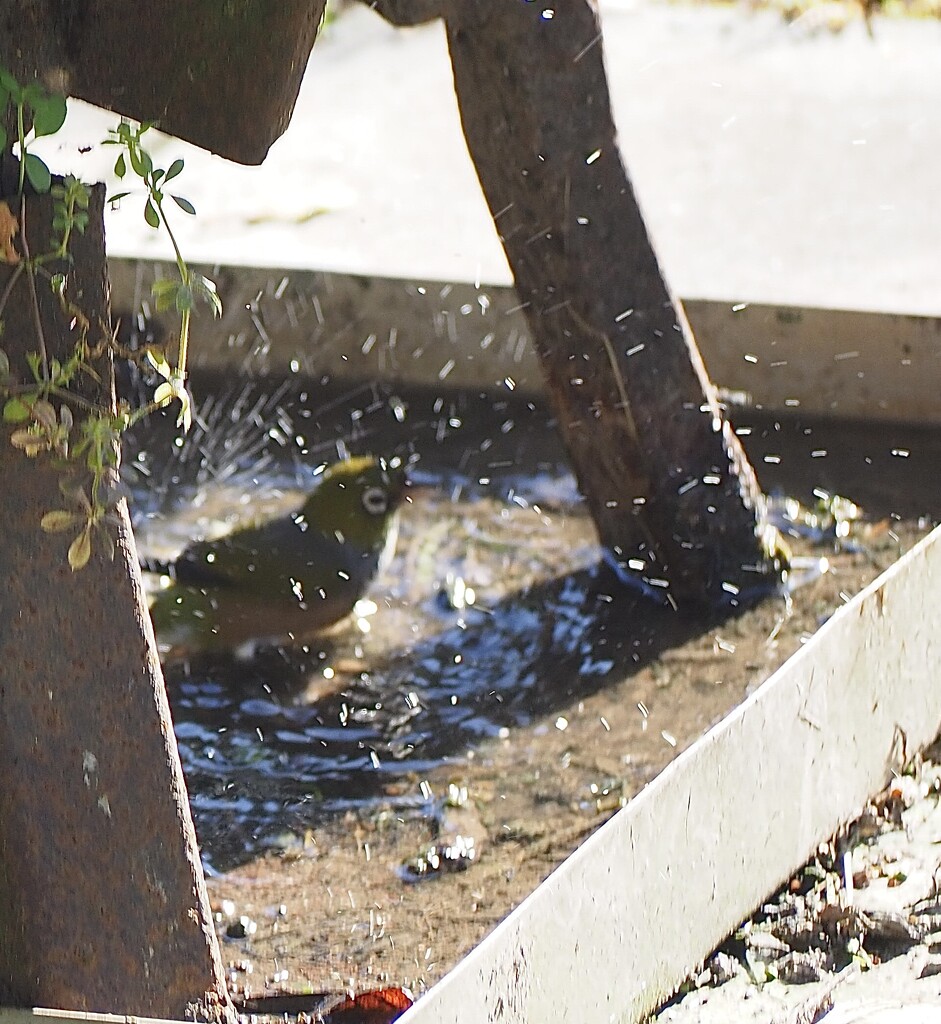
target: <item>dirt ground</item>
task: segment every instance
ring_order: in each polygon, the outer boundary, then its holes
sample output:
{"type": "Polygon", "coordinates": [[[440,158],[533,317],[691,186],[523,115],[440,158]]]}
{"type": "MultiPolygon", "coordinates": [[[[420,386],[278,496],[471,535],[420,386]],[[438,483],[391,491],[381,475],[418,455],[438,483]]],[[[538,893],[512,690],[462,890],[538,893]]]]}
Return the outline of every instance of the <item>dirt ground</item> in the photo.
{"type": "MultiPolygon", "coordinates": [[[[487,624],[464,623],[464,642],[453,657],[472,663],[478,657],[485,680],[501,657],[515,658],[507,631],[546,628],[538,610],[549,603],[555,623],[568,606],[574,621],[584,615],[587,601],[593,626],[573,628],[572,658],[554,670],[543,658],[544,678],[529,679],[530,696],[539,695],[525,715],[512,713],[475,743],[466,732],[448,748],[435,747],[381,781],[369,800],[313,817],[304,829],[295,813],[276,850],[246,860],[208,882],[233,993],[257,995],[268,991],[354,992],[386,985],[405,985],[418,995],[443,975],[593,831],[678,754],[743,699],[810,636],[833,609],[895,560],[928,526],[877,521],[861,527],[856,548],[838,553],[802,544],[807,555],[829,557],[830,571],[796,590],[789,601],[776,597],[741,615],[706,625],[660,614],[653,629],[633,629],[630,618],[648,615],[633,597],[613,597],[574,570],[566,582],[522,591],[503,605],[495,638],[488,639],[487,624]],[[635,639],[610,659],[604,645],[616,630],[635,639]]],[[[570,508],[562,536],[569,554],[591,544],[590,525],[570,508]]],[[[523,533],[533,509],[509,503],[502,523],[523,533]]],[[[421,561],[414,536],[405,538],[405,553],[397,571],[421,561]]],[[[406,622],[392,601],[383,611],[392,623],[406,622]]],[[[460,521],[462,505],[449,502],[447,514],[460,521]]],[[[552,521],[556,513],[541,508],[538,514],[552,521]]],[[[488,694],[476,693],[481,708],[488,694]]]]}
{"type": "Polygon", "coordinates": [[[819,849],[817,857],[809,863],[689,979],[680,996],[656,1017],[658,1024],[711,1024],[730,1020],[798,1024],[803,1021],[862,1023],[877,1020],[876,1013],[906,1006],[909,1021],[937,1020],[928,1011],[941,1015],[941,905],[938,843],[941,838],[941,745],[937,741],[866,807],[860,817],[819,849]]]}

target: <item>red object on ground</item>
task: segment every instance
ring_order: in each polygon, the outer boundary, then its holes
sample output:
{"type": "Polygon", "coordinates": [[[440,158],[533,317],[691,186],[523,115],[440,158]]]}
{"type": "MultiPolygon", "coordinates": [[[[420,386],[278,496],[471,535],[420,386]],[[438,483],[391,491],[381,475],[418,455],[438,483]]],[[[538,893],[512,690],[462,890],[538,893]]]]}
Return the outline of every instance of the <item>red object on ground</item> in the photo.
{"type": "Polygon", "coordinates": [[[390,1024],[403,1014],[413,1003],[412,997],[404,988],[392,987],[365,992],[353,997],[348,997],[330,1009],[323,1017],[324,1024],[390,1024]]]}

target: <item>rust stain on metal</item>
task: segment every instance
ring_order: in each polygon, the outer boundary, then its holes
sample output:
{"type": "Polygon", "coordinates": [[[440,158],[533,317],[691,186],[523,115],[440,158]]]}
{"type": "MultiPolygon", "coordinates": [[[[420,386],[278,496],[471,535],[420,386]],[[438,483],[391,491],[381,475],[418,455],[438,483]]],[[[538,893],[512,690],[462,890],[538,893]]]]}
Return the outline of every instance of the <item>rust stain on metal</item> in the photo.
{"type": "Polygon", "coordinates": [[[5,47],[0,39],[0,61],[19,81],[42,80],[56,83],[61,90],[140,121],[153,121],[166,131],[226,157],[245,163],[259,164],[290,121],[307,61],[323,16],[326,0],[284,4],[273,0],[152,0],[129,18],[122,0],[87,0],[83,4],[38,5],[31,0],[9,0],[3,4],[5,23],[16,24],[16,32],[5,32],[13,45],[5,47]],[[133,62],[115,60],[113,54],[134,54],[133,62]],[[252,74],[232,73],[242,67],[252,67],[252,74]]]}

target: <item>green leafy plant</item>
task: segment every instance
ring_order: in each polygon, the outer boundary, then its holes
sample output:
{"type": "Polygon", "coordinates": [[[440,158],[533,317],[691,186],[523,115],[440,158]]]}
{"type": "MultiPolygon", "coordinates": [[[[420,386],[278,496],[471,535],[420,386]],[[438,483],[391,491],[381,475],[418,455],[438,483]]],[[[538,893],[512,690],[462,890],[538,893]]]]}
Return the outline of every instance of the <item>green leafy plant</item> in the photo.
{"type": "MultiPolygon", "coordinates": [[[[149,226],[166,230],[174,249],[179,278],[157,282],[153,288],[158,310],[175,310],[180,316],[179,348],[175,365],[171,365],[162,350],[130,351],[119,345],[109,324],[92,324],[83,310],[71,302],[66,293],[66,274],[49,272],[47,263],[71,259],[69,245],[74,233],[83,234],[88,226],[89,189],[72,175],[54,182],[46,164],[28,148],[35,138],[56,133],[65,121],[65,98],[47,93],[38,82],[24,87],[0,67],[0,113],[11,105],[15,109],[19,155],[18,209],[15,215],[7,202],[0,201],[0,261],[15,266],[0,294],[0,338],[3,331],[3,312],[17,282],[25,275],[34,315],[37,348],[25,354],[31,380],[16,380],[7,353],[0,348],[0,418],[13,427],[9,442],[28,458],[47,457],[62,469],[60,489],[68,507],[52,509],[41,515],[40,527],[47,532],[77,531],[68,549],[68,562],[74,571],[88,564],[95,537],[113,554],[112,530],[118,523],[115,513],[118,501],[126,496],[118,477],[119,444],[123,433],[157,410],[178,401],[181,409],[177,424],[188,430],[191,420],[191,399],[185,383],[191,314],[198,299],[206,301],[216,316],[222,313],[214,282],[189,270],[166,216],[164,203],[167,196],[188,215],[196,212],[186,198],[166,192],[166,185],[183,171],[183,160],[175,160],[166,171],[156,166],[140,141],[151,125],[135,127],[123,121],[105,143],[122,147],[114,168],[120,179],[131,169],[142,180],[146,194],[144,217],[149,226]],[[109,352],[115,357],[152,365],[163,379],[149,402],[135,409],[122,400],[114,407],[89,400],[76,386],[82,376],[100,384],[94,365],[109,352]],[[38,303],[37,284],[53,291],[78,337],[67,359],[48,358],[38,303]],[[50,194],[53,203],[52,234],[47,250],[30,254],[22,224],[26,216],[26,183],[37,194],[50,194]]],[[[0,126],[0,151],[11,140],[0,126]]],[[[124,192],[110,198],[115,202],[130,193],[124,192]]]]}
{"type": "MultiPolygon", "coordinates": [[[[106,534],[105,526],[117,524],[113,511],[121,495],[117,472],[120,436],[134,420],[147,412],[144,408],[133,413],[123,407],[113,410],[91,402],[72,387],[81,374],[97,379],[93,364],[110,345],[110,331],[95,347],[88,344],[89,321],[69,307],[81,335],[67,361],[45,360],[39,352],[28,352],[26,358],[33,380],[22,384],[11,379],[8,358],[4,352],[0,364],[5,374],[0,380],[0,394],[5,395],[1,419],[14,427],[9,442],[29,458],[47,456],[62,469],[60,488],[76,507],[65,515],[65,509],[42,515],[40,527],[50,533],[76,526],[79,531],[68,551],[69,564],[74,570],[82,568],[90,558],[92,533],[106,534]]],[[[109,536],[106,547],[114,548],[109,536]]]]}
{"type": "MultiPolygon", "coordinates": [[[[36,155],[28,152],[28,145],[31,140],[39,137],[52,135],[59,131],[65,121],[67,110],[66,99],[62,96],[47,92],[38,81],[22,86],[4,69],[0,68],[0,109],[5,109],[10,103],[15,107],[20,161],[18,191],[22,195],[27,180],[36,193],[44,194],[49,192],[51,184],[51,172],[43,160],[36,155]],[[25,126],[29,117],[32,122],[32,129],[28,133],[25,126]]],[[[6,130],[0,124],[0,150],[5,149],[8,141],[6,130]]]]}
{"type": "Polygon", "coordinates": [[[68,257],[68,247],[72,232],[84,234],[88,221],[89,192],[86,185],[73,176],[67,175],[62,184],[52,184],[51,191],[54,201],[53,229],[61,233],[53,255],[54,259],[63,259],[68,257]]]}
{"type": "MultiPolygon", "coordinates": [[[[123,180],[130,169],[143,183],[146,195],[143,213],[146,223],[153,228],[165,230],[174,249],[179,280],[164,279],[154,283],[153,290],[158,312],[173,309],[180,315],[179,347],[176,366],[171,366],[164,357],[153,358],[153,365],[164,379],[153,399],[161,406],[180,401],[181,409],[178,424],[188,430],[191,420],[191,402],[186,386],[186,379],[191,315],[197,300],[206,301],[215,316],[221,315],[222,307],[214,282],[190,269],[183,257],[165,210],[167,196],[186,214],[195,215],[195,209],[189,200],[178,194],[166,192],[166,186],[183,171],[184,161],[178,158],[166,169],[155,166],[153,159],[141,143],[141,138],[154,126],[148,122],[135,127],[123,120],[103,144],[122,147],[113,168],[117,178],[123,180]]],[[[109,197],[111,203],[118,202],[132,193],[124,190],[109,197]]]]}

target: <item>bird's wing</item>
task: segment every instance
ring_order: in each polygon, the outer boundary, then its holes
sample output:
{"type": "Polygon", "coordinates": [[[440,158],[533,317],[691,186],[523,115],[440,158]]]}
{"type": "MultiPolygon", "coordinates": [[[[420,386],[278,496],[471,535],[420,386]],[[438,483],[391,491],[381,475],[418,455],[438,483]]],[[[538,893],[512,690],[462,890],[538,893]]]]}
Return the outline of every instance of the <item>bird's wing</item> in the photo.
{"type": "Polygon", "coordinates": [[[200,588],[236,588],[245,584],[246,578],[250,580],[248,566],[258,551],[233,537],[210,542],[202,542],[191,545],[173,562],[171,576],[179,584],[200,588]]]}
{"type": "MultiPolygon", "coordinates": [[[[290,518],[281,517],[253,527],[247,527],[216,540],[199,542],[188,547],[173,564],[173,577],[177,583],[198,588],[266,588],[271,593],[291,585],[286,582],[292,574],[291,570],[299,571],[309,553],[306,549],[304,536],[290,518]]],[[[331,563],[338,559],[334,551],[339,545],[331,536],[329,544],[319,535],[316,550],[318,562],[324,559],[331,563]]]]}

